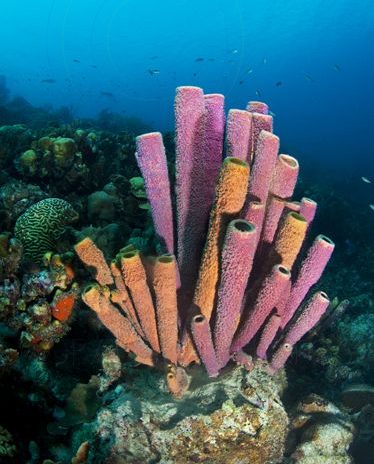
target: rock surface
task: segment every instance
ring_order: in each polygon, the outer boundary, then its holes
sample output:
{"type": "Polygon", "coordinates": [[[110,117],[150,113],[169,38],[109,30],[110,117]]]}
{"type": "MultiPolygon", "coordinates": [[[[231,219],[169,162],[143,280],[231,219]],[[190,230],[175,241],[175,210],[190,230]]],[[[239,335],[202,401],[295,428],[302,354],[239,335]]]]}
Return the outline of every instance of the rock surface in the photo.
{"type": "Polygon", "coordinates": [[[288,427],[288,419],[279,396],[284,386],[284,380],[281,374],[275,378],[269,377],[263,365],[257,364],[254,370],[249,373],[243,368],[236,368],[224,374],[214,381],[209,380],[199,367],[189,374],[193,375],[190,390],[182,400],[175,400],[167,393],[165,383],[161,375],[146,369],[138,369],[126,372],[126,381],[121,389],[117,386],[118,396],[111,404],[100,411],[95,422],[88,424],[74,434],[73,448],[82,442],[83,437],[91,441],[88,463],[155,463],[170,464],[201,463],[250,464],[281,463],[283,458],[285,441],[288,427]]]}

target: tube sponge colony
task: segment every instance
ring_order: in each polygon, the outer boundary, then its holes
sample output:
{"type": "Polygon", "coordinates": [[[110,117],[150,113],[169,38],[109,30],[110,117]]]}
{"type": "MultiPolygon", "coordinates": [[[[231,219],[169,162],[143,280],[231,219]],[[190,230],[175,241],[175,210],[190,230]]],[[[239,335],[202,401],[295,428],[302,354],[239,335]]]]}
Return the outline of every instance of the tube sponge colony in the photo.
{"type": "Polygon", "coordinates": [[[152,366],[167,365],[167,383],[172,393],[179,397],[189,384],[184,369],[193,362],[204,364],[209,376],[214,377],[230,362],[239,362],[244,359],[247,366],[251,366],[249,354],[268,360],[270,371],[275,372],[283,366],[296,344],[306,332],[316,325],[328,307],[329,301],[324,292],[310,293],[326,267],[334,248],[333,242],[322,234],[317,237],[302,260],[300,256],[316,209],[316,203],[306,198],[299,203],[291,199],[300,167],[297,160],[289,155],[279,154],[279,138],[272,133],[273,123],[266,103],[249,101],[246,110],[230,110],[225,128],[224,97],[218,94],[204,95],[202,88],[188,86],[177,88],[175,104],[176,136],[175,225],[173,218],[169,176],[161,133],[144,134],[138,138],[136,158],[143,176],[157,234],[164,245],[165,255],[147,258],[131,247],[124,248],[109,266],[92,241],[85,239],[76,245],[76,252],[85,265],[95,272],[96,283],[89,286],[83,294],[83,299],[115,337],[118,345],[134,355],[139,362],[152,366]]]}

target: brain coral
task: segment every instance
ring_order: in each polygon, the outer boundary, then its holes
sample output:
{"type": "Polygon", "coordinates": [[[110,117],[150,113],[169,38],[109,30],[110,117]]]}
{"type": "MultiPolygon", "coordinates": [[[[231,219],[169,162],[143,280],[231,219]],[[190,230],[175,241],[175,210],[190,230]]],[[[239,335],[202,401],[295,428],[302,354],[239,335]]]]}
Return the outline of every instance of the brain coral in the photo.
{"type": "Polygon", "coordinates": [[[57,198],[47,198],[36,203],[26,210],[18,219],[15,225],[15,236],[23,244],[23,257],[36,263],[40,262],[46,252],[55,250],[56,244],[67,224],[77,219],[79,215],[67,201],[57,198]]]}

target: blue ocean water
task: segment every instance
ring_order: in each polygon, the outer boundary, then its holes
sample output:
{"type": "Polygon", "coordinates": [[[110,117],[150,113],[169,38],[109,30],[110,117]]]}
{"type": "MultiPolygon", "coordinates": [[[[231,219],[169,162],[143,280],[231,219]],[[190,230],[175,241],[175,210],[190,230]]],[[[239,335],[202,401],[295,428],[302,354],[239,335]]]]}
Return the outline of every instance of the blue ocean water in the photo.
{"type": "Polygon", "coordinates": [[[351,168],[368,175],[373,169],[373,145],[371,126],[374,114],[374,64],[370,49],[374,39],[374,6],[369,0],[312,0],[304,3],[294,0],[226,1],[166,0],[159,2],[150,1],[92,0],[13,0],[2,4],[0,36],[1,50],[0,73],[6,76],[8,86],[12,93],[21,95],[35,105],[69,105],[77,117],[94,115],[103,109],[140,117],[158,130],[172,129],[174,88],[178,85],[199,85],[207,92],[220,92],[226,96],[226,108],[243,107],[249,99],[266,100],[275,115],[275,127],[288,151],[319,165],[327,165],[345,175],[351,168]]]}

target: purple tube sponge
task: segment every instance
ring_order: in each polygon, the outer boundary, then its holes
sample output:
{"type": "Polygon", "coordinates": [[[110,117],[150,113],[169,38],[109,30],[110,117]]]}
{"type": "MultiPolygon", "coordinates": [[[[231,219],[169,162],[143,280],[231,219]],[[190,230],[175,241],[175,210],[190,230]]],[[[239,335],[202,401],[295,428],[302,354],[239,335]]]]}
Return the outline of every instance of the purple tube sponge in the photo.
{"type": "Polygon", "coordinates": [[[164,243],[168,253],[173,254],[174,250],[173,221],[170,188],[165,150],[163,143],[162,136],[159,132],[153,132],[136,137],[136,159],[144,179],[147,196],[151,206],[153,220],[156,233],[164,243]]]}
{"type": "Polygon", "coordinates": [[[309,198],[303,197],[301,201],[300,210],[300,214],[307,220],[308,224],[308,226],[310,226],[315,216],[317,208],[317,203],[313,200],[309,198]]]}
{"type": "Polygon", "coordinates": [[[250,178],[249,193],[249,200],[259,201],[263,203],[266,203],[273,171],[278,158],[279,138],[268,131],[261,131],[255,152],[255,157],[250,178]]]}
{"type": "Polygon", "coordinates": [[[326,293],[319,291],[312,296],[295,320],[291,322],[290,328],[287,331],[284,341],[284,343],[289,343],[290,345],[294,345],[310,330],[316,325],[329,306],[330,301],[327,296],[326,293]]]}
{"type": "Polygon", "coordinates": [[[271,194],[283,199],[287,199],[291,197],[294,191],[299,171],[299,164],[297,160],[293,157],[284,154],[280,154],[275,165],[274,171],[271,182],[270,189],[269,189],[271,194]]]}
{"type": "Polygon", "coordinates": [[[240,315],[241,307],[244,294],[247,283],[252,267],[257,242],[256,237],[256,231],[254,226],[248,222],[243,220],[232,220],[228,226],[222,252],[221,277],[218,293],[218,301],[216,311],[216,317],[214,331],[214,343],[218,362],[220,367],[224,367],[228,362],[230,358],[230,348],[233,336],[235,332],[240,315]]]}
{"type": "Polygon", "coordinates": [[[259,342],[257,346],[256,353],[258,357],[262,359],[266,359],[266,355],[267,351],[275,337],[277,333],[281,323],[281,316],[277,314],[272,314],[269,319],[266,323],[261,334],[259,342]]]}
{"type": "Polygon", "coordinates": [[[176,181],[175,185],[176,193],[177,229],[177,259],[179,268],[183,299],[180,303],[182,314],[186,311],[192,299],[193,289],[197,276],[209,215],[209,206],[206,202],[206,174],[205,132],[206,114],[204,95],[201,88],[190,86],[177,87],[175,100],[176,154],[176,181]]]}
{"type": "Polygon", "coordinates": [[[217,178],[219,174],[222,162],[225,125],[224,100],[224,96],[220,94],[206,94],[204,97],[206,113],[205,134],[206,132],[205,149],[205,184],[203,194],[205,195],[204,202],[209,210],[213,202],[217,178]]]}
{"type": "Polygon", "coordinates": [[[247,105],[246,110],[250,112],[263,114],[266,115],[269,113],[269,108],[267,104],[263,102],[255,101],[249,101],[247,105]]]}
{"type": "Polygon", "coordinates": [[[251,148],[252,144],[251,140],[252,128],[252,114],[245,110],[231,109],[228,114],[226,134],[226,156],[238,158],[249,163],[251,160],[251,148]]]}
{"type": "Polygon", "coordinates": [[[281,265],[275,265],[262,282],[252,307],[249,312],[247,319],[240,325],[238,330],[234,337],[234,340],[231,347],[231,353],[238,351],[250,342],[264,323],[277,303],[286,287],[291,275],[288,269],[281,265]]]}
{"type": "Polygon", "coordinates": [[[285,343],[280,346],[272,356],[269,368],[270,373],[275,373],[284,366],[287,360],[292,353],[293,348],[292,345],[288,344],[289,343],[285,343]]]}
{"type": "Polygon", "coordinates": [[[218,376],[219,368],[213,344],[211,332],[208,320],[202,315],[200,314],[193,317],[191,324],[191,330],[193,339],[198,353],[200,358],[204,365],[208,373],[209,377],[214,377],[218,376]]]}
{"type": "Polygon", "coordinates": [[[325,268],[331,257],[335,246],[331,239],[323,235],[318,235],[309,249],[305,258],[302,263],[296,279],[292,286],[289,298],[286,304],[284,312],[282,316],[282,328],[284,328],[291,319],[310,289],[320,278],[325,268]]]}
{"type": "Polygon", "coordinates": [[[250,201],[244,206],[242,214],[243,219],[251,223],[255,226],[256,230],[256,242],[258,243],[260,238],[264,220],[265,214],[265,204],[257,201],[250,201]]]}
{"type": "Polygon", "coordinates": [[[264,130],[268,132],[273,132],[273,120],[272,116],[264,114],[258,113],[252,113],[252,138],[251,136],[252,144],[252,159],[255,155],[257,146],[261,131],[264,130]]]}

